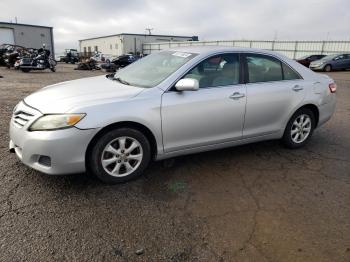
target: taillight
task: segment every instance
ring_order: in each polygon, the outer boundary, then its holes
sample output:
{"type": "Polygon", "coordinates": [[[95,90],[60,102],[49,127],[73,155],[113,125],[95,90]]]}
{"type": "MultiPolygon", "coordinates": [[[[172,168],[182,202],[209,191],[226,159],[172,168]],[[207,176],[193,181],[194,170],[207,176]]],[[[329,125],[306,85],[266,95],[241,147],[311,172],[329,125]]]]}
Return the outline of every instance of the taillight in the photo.
{"type": "Polygon", "coordinates": [[[337,85],[335,83],[331,83],[330,85],[329,83],[329,88],[331,93],[335,93],[337,88],[337,85]]]}

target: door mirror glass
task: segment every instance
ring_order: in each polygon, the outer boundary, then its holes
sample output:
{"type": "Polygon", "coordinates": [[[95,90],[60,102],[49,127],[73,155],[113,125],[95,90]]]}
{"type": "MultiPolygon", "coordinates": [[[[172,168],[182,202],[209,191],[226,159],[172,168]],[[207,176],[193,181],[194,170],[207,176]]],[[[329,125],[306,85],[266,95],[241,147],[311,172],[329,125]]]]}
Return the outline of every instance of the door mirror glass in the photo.
{"type": "Polygon", "coordinates": [[[175,87],[177,91],[197,91],[199,88],[199,83],[197,79],[187,78],[185,78],[180,80],[176,83],[175,87]]]}

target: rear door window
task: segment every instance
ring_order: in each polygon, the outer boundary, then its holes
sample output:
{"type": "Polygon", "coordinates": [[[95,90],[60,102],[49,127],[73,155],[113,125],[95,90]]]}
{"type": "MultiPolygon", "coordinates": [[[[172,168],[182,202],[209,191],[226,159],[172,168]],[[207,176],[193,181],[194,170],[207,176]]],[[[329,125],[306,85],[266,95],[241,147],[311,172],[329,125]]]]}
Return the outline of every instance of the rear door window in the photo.
{"type": "Polygon", "coordinates": [[[281,63],[278,59],[269,56],[257,54],[246,54],[246,60],[248,72],[248,82],[251,83],[266,82],[275,81],[279,81],[283,80],[283,73],[281,63]]]}

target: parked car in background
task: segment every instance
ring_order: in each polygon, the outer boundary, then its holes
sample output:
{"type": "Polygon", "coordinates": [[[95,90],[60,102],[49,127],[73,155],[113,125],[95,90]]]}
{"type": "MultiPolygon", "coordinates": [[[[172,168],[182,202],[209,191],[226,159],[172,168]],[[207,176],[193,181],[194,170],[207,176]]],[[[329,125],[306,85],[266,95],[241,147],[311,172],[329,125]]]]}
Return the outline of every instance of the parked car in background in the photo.
{"type": "Polygon", "coordinates": [[[350,69],[350,54],[337,54],[333,55],[330,55],[323,58],[310,63],[310,69],[317,71],[324,71],[329,72],[335,70],[343,70],[350,69]]]}
{"type": "Polygon", "coordinates": [[[140,58],[131,54],[127,54],[118,57],[112,60],[111,62],[102,64],[101,67],[101,68],[106,70],[108,72],[114,72],[120,68],[122,68],[134,62],[140,58]]]}
{"type": "Polygon", "coordinates": [[[147,56],[108,76],[100,76],[65,82],[46,87],[28,96],[14,108],[10,126],[10,151],[15,153],[23,163],[44,173],[53,174],[79,173],[88,170],[102,180],[109,183],[123,182],[140,176],[152,159],[159,160],[177,156],[222,148],[265,140],[281,139],[288,148],[298,148],[304,146],[310,139],[315,128],[319,127],[330,119],[335,109],[336,95],[336,85],[329,76],[315,73],[281,54],[266,50],[212,46],[192,46],[161,51],[147,56]]]}
{"type": "Polygon", "coordinates": [[[300,58],[296,59],[296,61],[303,65],[307,67],[309,67],[311,62],[321,59],[327,55],[306,55],[308,56],[304,56],[300,58]]]}

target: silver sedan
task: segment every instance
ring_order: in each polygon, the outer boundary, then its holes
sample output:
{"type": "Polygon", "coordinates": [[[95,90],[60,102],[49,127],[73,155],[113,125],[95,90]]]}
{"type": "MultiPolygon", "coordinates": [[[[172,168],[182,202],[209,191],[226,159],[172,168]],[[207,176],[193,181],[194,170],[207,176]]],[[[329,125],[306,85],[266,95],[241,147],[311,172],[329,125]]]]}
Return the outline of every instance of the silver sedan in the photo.
{"type": "Polygon", "coordinates": [[[88,78],[61,83],[46,87],[28,96],[15,107],[10,125],[10,151],[14,152],[23,163],[35,169],[48,174],[63,174],[89,171],[105,182],[112,183],[122,182],[140,176],[151,160],[157,160],[265,140],[281,139],[288,148],[298,148],[305,145],[310,139],[315,128],[320,126],[330,119],[334,111],[336,98],[336,84],[328,76],[315,73],[281,54],[264,50],[223,47],[202,47],[198,46],[167,50],[152,54],[134,63],[112,75],[88,78]]]}

